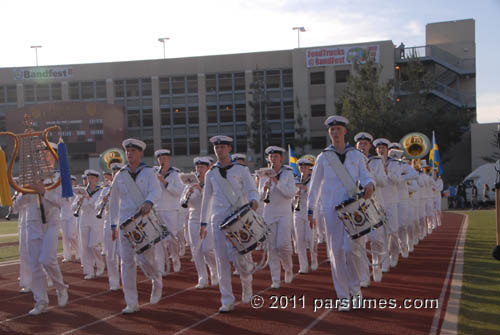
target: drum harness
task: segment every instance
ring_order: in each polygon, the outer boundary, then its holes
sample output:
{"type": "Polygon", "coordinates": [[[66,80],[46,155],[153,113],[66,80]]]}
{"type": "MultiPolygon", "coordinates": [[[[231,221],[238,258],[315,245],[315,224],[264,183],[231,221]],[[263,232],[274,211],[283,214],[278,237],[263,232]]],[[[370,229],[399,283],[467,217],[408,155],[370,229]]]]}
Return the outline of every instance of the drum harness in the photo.
{"type": "MultiPolygon", "coordinates": [[[[329,149],[324,150],[325,156],[330,166],[334,171],[346,190],[350,198],[355,198],[358,192],[358,187],[339,158],[339,154],[332,148],[327,148],[329,149]]],[[[379,262],[375,263],[370,262],[366,254],[362,255],[362,251],[355,247],[356,243],[353,243],[353,253],[359,256],[366,258],[368,262],[371,266],[376,266],[381,264],[385,257],[389,257],[388,256],[387,252],[377,253],[379,257],[379,262]]],[[[346,155],[348,151],[344,151],[344,155],[346,155]]],[[[372,254],[375,253],[372,249],[372,254]]],[[[385,224],[384,227],[385,230],[385,224]]]]}

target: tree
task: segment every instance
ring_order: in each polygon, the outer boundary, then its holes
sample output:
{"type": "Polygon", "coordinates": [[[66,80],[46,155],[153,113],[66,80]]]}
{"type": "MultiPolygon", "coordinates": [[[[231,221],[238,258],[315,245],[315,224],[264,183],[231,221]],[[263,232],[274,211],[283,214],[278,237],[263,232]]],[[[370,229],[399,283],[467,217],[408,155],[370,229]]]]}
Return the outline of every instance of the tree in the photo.
{"type": "Polygon", "coordinates": [[[295,103],[298,113],[295,125],[295,132],[297,136],[295,137],[294,142],[292,146],[297,157],[302,157],[305,153],[305,146],[310,144],[310,139],[306,135],[306,129],[304,125],[304,117],[300,109],[300,104],[297,96],[295,99],[295,103]]]}
{"type": "Polygon", "coordinates": [[[376,136],[393,137],[395,134],[393,127],[387,127],[393,115],[393,99],[392,95],[393,81],[388,81],[382,84],[380,81],[380,73],[382,69],[382,65],[376,64],[374,59],[366,59],[363,61],[358,61],[353,64],[353,72],[349,77],[346,87],[338,102],[341,106],[341,114],[349,119],[349,128],[352,134],[362,131],[368,132],[376,136]]]}
{"type": "Polygon", "coordinates": [[[264,166],[264,155],[263,151],[268,145],[271,134],[271,129],[267,120],[267,108],[268,100],[264,88],[264,83],[262,79],[259,78],[250,84],[250,87],[253,91],[252,100],[248,102],[249,105],[252,110],[252,121],[249,128],[250,146],[255,153],[259,154],[258,165],[264,166]]]}

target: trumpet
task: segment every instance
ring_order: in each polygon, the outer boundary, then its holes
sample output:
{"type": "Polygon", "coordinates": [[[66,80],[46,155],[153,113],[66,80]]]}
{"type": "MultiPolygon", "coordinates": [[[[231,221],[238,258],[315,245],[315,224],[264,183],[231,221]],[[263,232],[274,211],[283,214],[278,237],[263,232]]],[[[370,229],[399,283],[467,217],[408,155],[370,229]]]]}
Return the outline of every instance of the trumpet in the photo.
{"type": "Polygon", "coordinates": [[[106,206],[109,200],[109,198],[111,194],[111,187],[110,187],[108,192],[107,193],[103,198],[101,202],[100,207],[96,215],[96,218],[101,219],[106,206]]]}
{"type": "MultiPolygon", "coordinates": [[[[272,167],[270,168],[262,168],[256,171],[256,172],[261,178],[264,177],[270,178],[278,176],[272,167]]],[[[266,193],[263,202],[265,203],[269,203],[270,201],[270,189],[269,187],[266,191],[266,193]]]]}
{"type": "Polygon", "coordinates": [[[75,193],[79,194],[80,197],[77,204],[77,207],[73,213],[74,217],[79,217],[79,214],[85,198],[85,193],[87,193],[87,192],[84,188],[80,187],[78,187],[74,189],[75,193]]]}

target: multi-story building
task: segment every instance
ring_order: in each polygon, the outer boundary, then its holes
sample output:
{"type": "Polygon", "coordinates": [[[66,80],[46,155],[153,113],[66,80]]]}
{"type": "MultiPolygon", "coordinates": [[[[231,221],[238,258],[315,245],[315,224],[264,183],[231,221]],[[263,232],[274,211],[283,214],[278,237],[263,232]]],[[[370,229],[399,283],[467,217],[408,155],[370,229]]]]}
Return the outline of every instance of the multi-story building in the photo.
{"type": "MultiPolygon", "coordinates": [[[[154,149],[167,148],[172,150],[176,166],[188,169],[194,156],[211,154],[208,138],[217,134],[227,134],[235,139],[233,151],[247,153],[251,166],[261,165],[260,154],[253,150],[254,134],[261,130],[251,128],[253,120],[270,130],[266,144],[283,146],[294,145],[299,126],[310,141],[299,152],[317,153],[327,145],[327,138],[323,123],[326,116],[338,112],[338,100],[342,93],[355,60],[362,54],[368,54],[382,65],[381,80],[395,79],[395,65],[405,63],[404,53],[411,50],[396,48],[391,40],[362,43],[239,54],[123,62],[0,69],[0,128],[22,133],[22,114],[32,113],[36,126],[41,129],[54,124],[59,124],[70,151],[72,170],[96,166],[97,156],[107,147],[120,145],[120,141],[127,137],[141,138],[149,145],[146,155],[151,162],[154,149]],[[261,110],[254,111],[255,101],[260,101],[261,110]]],[[[473,19],[427,25],[427,44],[420,55],[425,60],[433,63],[441,78],[434,94],[447,104],[460,104],[469,108],[475,108],[475,67],[464,69],[450,61],[473,63],[475,56],[473,19]]],[[[0,144],[5,144],[6,139],[0,138],[0,144]]]]}

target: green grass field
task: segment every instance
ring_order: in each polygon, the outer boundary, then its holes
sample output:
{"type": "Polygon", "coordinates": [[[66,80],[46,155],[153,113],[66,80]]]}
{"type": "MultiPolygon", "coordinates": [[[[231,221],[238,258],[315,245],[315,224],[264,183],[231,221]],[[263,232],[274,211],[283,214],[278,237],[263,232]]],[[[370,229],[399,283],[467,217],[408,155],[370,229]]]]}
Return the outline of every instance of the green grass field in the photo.
{"type": "Polygon", "coordinates": [[[13,234],[18,233],[18,224],[17,220],[5,221],[7,220],[0,220],[0,235],[7,234],[13,234]]]}
{"type": "Polygon", "coordinates": [[[470,216],[466,239],[464,258],[464,271],[458,330],[460,334],[474,335],[483,334],[500,335],[500,261],[493,259],[491,252],[496,243],[496,226],[495,213],[492,209],[485,211],[470,211],[464,212],[470,216]]]}

